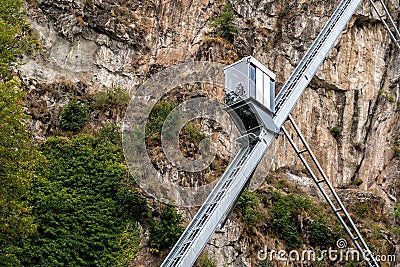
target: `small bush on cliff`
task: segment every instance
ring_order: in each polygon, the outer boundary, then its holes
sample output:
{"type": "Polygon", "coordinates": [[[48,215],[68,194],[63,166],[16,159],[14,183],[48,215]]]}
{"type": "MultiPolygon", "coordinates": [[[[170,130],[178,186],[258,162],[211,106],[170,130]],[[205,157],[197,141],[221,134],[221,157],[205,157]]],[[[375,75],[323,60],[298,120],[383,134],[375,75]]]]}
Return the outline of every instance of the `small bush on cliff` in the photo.
{"type": "MultiPolygon", "coordinates": [[[[400,205],[399,203],[396,207],[394,214],[396,218],[400,219],[400,205]]],[[[399,236],[400,236],[400,227],[394,229],[394,233],[399,236]]]]}
{"type": "Polygon", "coordinates": [[[88,119],[89,110],[87,105],[85,104],[79,103],[75,100],[71,100],[64,108],[61,114],[60,128],[63,130],[67,131],[71,131],[75,132],[81,129],[85,123],[88,119]]]}
{"type": "Polygon", "coordinates": [[[233,42],[234,37],[234,33],[238,33],[238,29],[232,23],[235,17],[232,6],[229,2],[224,8],[220,16],[211,22],[211,26],[216,27],[217,27],[219,36],[231,42],[233,42]]]}
{"type": "Polygon", "coordinates": [[[334,138],[338,141],[342,139],[342,129],[339,127],[336,126],[332,127],[329,129],[334,138]]]}
{"type": "Polygon", "coordinates": [[[172,110],[178,105],[177,103],[170,100],[164,99],[156,103],[152,109],[149,115],[148,121],[146,125],[146,137],[147,141],[151,140],[160,141],[161,139],[161,131],[164,123],[166,119],[172,110]]]}
{"type": "Polygon", "coordinates": [[[367,202],[356,202],[351,208],[351,209],[356,216],[361,219],[366,218],[370,212],[371,211],[371,207],[369,203],[367,202]]]}
{"type": "Polygon", "coordinates": [[[114,87],[108,89],[104,91],[99,91],[94,94],[93,99],[93,104],[92,104],[94,109],[105,110],[109,110],[113,108],[120,109],[125,109],[129,103],[130,99],[130,96],[128,91],[120,87],[114,87]]]}
{"type": "Polygon", "coordinates": [[[199,256],[199,258],[198,259],[194,265],[194,267],[217,267],[217,265],[216,260],[212,259],[211,257],[208,253],[204,252],[199,256]]]}
{"type": "Polygon", "coordinates": [[[150,235],[148,243],[149,248],[152,253],[157,254],[162,250],[166,249],[170,249],[176,242],[178,240],[184,229],[181,225],[184,221],[182,215],[176,210],[174,206],[170,205],[165,205],[167,206],[162,207],[160,215],[160,220],[156,220],[152,221],[150,227],[149,231],[150,235]]]}
{"type": "Polygon", "coordinates": [[[299,215],[306,211],[310,208],[311,204],[311,200],[309,198],[296,194],[292,194],[284,195],[278,191],[274,191],[273,194],[273,204],[271,212],[272,226],[274,230],[278,237],[285,241],[286,245],[290,248],[296,248],[302,245],[302,240],[299,235],[299,215]]]}
{"type": "Polygon", "coordinates": [[[322,246],[327,245],[332,243],[331,240],[331,232],[329,228],[328,221],[329,218],[325,216],[319,216],[312,222],[309,228],[309,232],[310,234],[309,236],[310,244],[315,246],[316,245],[322,246]]]}
{"type": "Polygon", "coordinates": [[[249,223],[253,223],[259,220],[262,214],[262,213],[257,210],[257,209],[259,205],[259,198],[257,193],[256,192],[252,192],[248,190],[245,190],[239,199],[236,207],[243,216],[244,220],[249,223]]]}

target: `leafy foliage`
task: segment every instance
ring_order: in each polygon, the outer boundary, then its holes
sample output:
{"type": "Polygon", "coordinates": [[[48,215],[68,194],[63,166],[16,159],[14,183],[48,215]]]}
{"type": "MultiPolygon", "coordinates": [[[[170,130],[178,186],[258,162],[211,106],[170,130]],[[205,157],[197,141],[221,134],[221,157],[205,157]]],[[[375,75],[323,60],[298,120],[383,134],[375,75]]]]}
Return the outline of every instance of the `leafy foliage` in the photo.
{"type": "Polygon", "coordinates": [[[19,266],[19,261],[17,255],[21,248],[21,242],[35,230],[36,226],[31,215],[31,207],[29,202],[31,197],[29,190],[31,183],[35,176],[35,168],[40,158],[40,156],[35,149],[31,147],[30,142],[31,135],[27,131],[27,117],[23,111],[22,100],[24,96],[23,91],[19,88],[19,84],[16,80],[11,80],[0,84],[0,182],[0,266],[19,266]]]}
{"type": "Polygon", "coordinates": [[[146,137],[152,139],[157,140],[161,140],[161,132],[164,122],[168,116],[171,111],[179,104],[176,103],[166,99],[162,99],[162,100],[156,103],[152,109],[149,115],[148,121],[146,125],[146,137]]]}
{"type": "Polygon", "coordinates": [[[100,91],[96,92],[93,98],[93,108],[98,109],[104,110],[108,110],[114,108],[125,108],[129,104],[130,98],[128,91],[120,87],[113,87],[104,91],[100,91]]]}
{"type": "Polygon", "coordinates": [[[331,232],[329,228],[328,221],[328,217],[324,216],[319,216],[312,222],[309,228],[309,232],[310,234],[309,238],[311,246],[312,245],[318,245],[320,246],[332,244],[331,232]]]}
{"type": "Polygon", "coordinates": [[[220,16],[211,22],[211,26],[219,28],[218,29],[218,34],[223,38],[231,42],[233,42],[234,37],[234,33],[238,33],[238,29],[233,25],[233,20],[235,19],[235,15],[233,11],[232,5],[229,2],[224,8],[220,16]]]}
{"type": "Polygon", "coordinates": [[[85,104],[79,103],[75,100],[71,100],[64,108],[61,114],[60,128],[63,130],[76,132],[76,131],[80,130],[88,119],[89,110],[87,105],[85,104]]]}
{"type": "Polygon", "coordinates": [[[40,160],[40,155],[36,149],[32,147],[30,143],[31,135],[28,131],[26,122],[28,118],[23,111],[22,101],[25,96],[17,80],[13,78],[15,74],[15,68],[18,64],[17,57],[22,53],[30,52],[30,46],[39,41],[30,39],[27,35],[28,28],[25,15],[22,11],[22,0],[2,0],[0,7],[0,132],[0,232],[0,266],[20,266],[18,255],[22,248],[22,241],[35,231],[36,226],[31,215],[30,194],[29,189],[35,177],[35,168],[40,160]]]}
{"type": "Polygon", "coordinates": [[[362,184],[363,182],[364,181],[360,178],[355,178],[357,179],[352,180],[350,184],[353,185],[358,186],[362,184]]]}
{"type": "MultiPolygon", "coordinates": [[[[395,209],[395,210],[394,214],[396,218],[400,218],[400,204],[398,204],[395,209]]],[[[400,227],[394,229],[394,233],[399,236],[400,236],[400,227]]]]}
{"type": "Polygon", "coordinates": [[[97,136],[99,139],[106,140],[110,141],[112,144],[121,146],[122,144],[122,136],[119,130],[118,126],[112,123],[111,123],[104,125],[100,130],[97,136]]]}
{"type": "Polygon", "coordinates": [[[197,124],[193,122],[188,122],[183,128],[183,135],[188,137],[188,139],[197,144],[198,143],[202,140],[209,137],[206,134],[202,133],[200,128],[197,124]]]}
{"type": "Polygon", "coordinates": [[[302,212],[306,211],[310,208],[311,204],[311,200],[303,196],[296,194],[292,194],[284,195],[278,191],[274,191],[273,194],[273,205],[271,211],[272,226],[279,238],[283,239],[288,247],[293,248],[298,247],[302,245],[302,240],[299,236],[298,217],[302,212]]]}
{"type": "Polygon", "coordinates": [[[18,65],[16,61],[18,56],[19,55],[24,52],[29,54],[33,52],[36,47],[40,47],[39,41],[31,38],[28,34],[29,27],[26,21],[25,13],[21,11],[23,2],[19,0],[2,0],[0,7],[0,81],[12,80],[13,74],[12,68],[18,65]]]}
{"type": "Polygon", "coordinates": [[[165,205],[161,210],[160,221],[154,220],[150,226],[150,236],[148,244],[151,252],[156,254],[160,252],[160,250],[167,249],[171,248],[176,242],[178,240],[184,229],[181,225],[184,220],[181,214],[177,212],[175,208],[171,205],[165,205]]]}
{"type": "Polygon", "coordinates": [[[243,216],[245,221],[249,223],[253,223],[259,220],[261,216],[261,212],[257,211],[257,209],[259,205],[259,198],[257,193],[256,192],[252,192],[248,190],[245,190],[240,197],[237,204],[236,208],[240,211],[243,216]]]}
{"type": "Polygon", "coordinates": [[[342,139],[342,129],[339,127],[336,126],[332,127],[329,129],[334,138],[338,141],[342,139]]]}
{"type": "Polygon", "coordinates": [[[204,253],[204,251],[199,257],[194,265],[194,267],[217,267],[217,265],[216,260],[212,259],[208,253],[204,253]]]}
{"type": "Polygon", "coordinates": [[[351,208],[351,209],[358,218],[365,218],[369,213],[371,209],[370,204],[367,202],[356,202],[351,208]]]}
{"type": "Polygon", "coordinates": [[[51,137],[39,148],[46,157],[48,163],[40,169],[41,178],[34,183],[32,191],[35,196],[33,214],[38,227],[37,233],[31,236],[25,244],[25,249],[22,255],[25,265],[30,266],[124,266],[137,254],[139,239],[134,218],[139,220],[141,212],[146,213],[147,208],[146,201],[141,199],[136,191],[120,184],[125,180],[127,172],[121,147],[113,143],[106,138],[97,138],[91,135],[80,135],[71,140],[61,137],[51,137]]]}

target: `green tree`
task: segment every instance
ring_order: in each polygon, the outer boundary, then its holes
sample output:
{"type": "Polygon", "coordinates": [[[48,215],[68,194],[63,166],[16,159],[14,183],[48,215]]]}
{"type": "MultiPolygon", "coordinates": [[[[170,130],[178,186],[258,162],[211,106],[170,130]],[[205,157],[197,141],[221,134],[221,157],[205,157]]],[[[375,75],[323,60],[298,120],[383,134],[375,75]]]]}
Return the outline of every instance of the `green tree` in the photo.
{"type": "Polygon", "coordinates": [[[218,31],[218,33],[221,37],[226,39],[231,42],[233,42],[234,37],[234,33],[238,33],[238,29],[233,25],[233,20],[235,19],[235,15],[233,11],[232,5],[229,2],[228,4],[224,6],[223,10],[220,16],[211,22],[211,26],[216,27],[217,27],[218,31]]]}
{"type": "Polygon", "coordinates": [[[0,189],[0,266],[18,266],[19,262],[17,255],[21,249],[22,241],[34,231],[36,226],[31,215],[31,210],[29,189],[32,181],[35,175],[34,169],[39,159],[39,153],[30,145],[31,135],[27,130],[27,117],[23,111],[22,101],[24,94],[20,88],[18,81],[11,80],[0,84],[0,189]]]}
{"type": "Polygon", "coordinates": [[[0,6],[0,80],[4,81],[12,79],[13,75],[13,69],[18,65],[17,60],[18,55],[25,53],[30,54],[37,49],[41,47],[39,41],[34,39],[28,34],[29,30],[29,26],[26,20],[26,16],[22,9],[23,1],[17,0],[2,0],[0,6]]]}
{"type": "Polygon", "coordinates": [[[299,235],[300,235],[299,223],[298,218],[301,213],[306,211],[310,209],[311,204],[311,200],[309,198],[296,194],[292,194],[284,195],[278,191],[274,191],[273,194],[273,205],[271,211],[272,226],[279,238],[283,239],[290,248],[294,248],[298,247],[302,245],[302,240],[299,235]]]}
{"type": "Polygon", "coordinates": [[[170,205],[165,205],[161,210],[160,221],[154,220],[150,226],[149,233],[150,231],[150,236],[148,244],[152,253],[158,254],[160,250],[167,249],[171,248],[176,242],[178,240],[184,229],[181,225],[184,220],[181,214],[177,212],[174,206],[170,205]]]}
{"type": "Polygon", "coordinates": [[[31,215],[31,210],[29,188],[35,176],[35,168],[41,156],[31,145],[31,136],[27,128],[27,117],[23,111],[22,101],[24,94],[18,81],[14,78],[18,55],[24,52],[30,52],[31,45],[40,43],[36,40],[32,40],[27,36],[28,26],[22,7],[23,2],[19,0],[2,0],[0,4],[0,141],[0,242],[0,266],[20,266],[18,255],[22,248],[22,241],[35,231],[36,226],[31,215]]]}
{"type": "Polygon", "coordinates": [[[139,238],[135,219],[140,220],[140,212],[147,213],[147,203],[139,197],[136,190],[131,189],[123,184],[127,176],[127,169],[125,165],[121,145],[113,143],[113,135],[102,135],[98,137],[91,135],[79,135],[71,140],[63,137],[51,137],[39,148],[47,159],[47,164],[40,169],[41,178],[33,184],[32,191],[35,196],[33,214],[38,225],[37,232],[28,238],[23,255],[25,266],[124,266],[135,257],[138,250],[139,238]],[[137,212],[134,219],[131,213],[137,212]]]}
{"type": "Polygon", "coordinates": [[[310,234],[309,238],[311,246],[312,245],[325,245],[332,244],[332,237],[331,232],[329,228],[328,221],[329,218],[325,216],[318,216],[311,224],[309,230],[309,234],[310,234]]]}
{"type": "Polygon", "coordinates": [[[76,132],[76,131],[80,130],[88,119],[89,109],[87,105],[85,104],[79,103],[75,100],[71,100],[64,108],[61,114],[60,128],[63,130],[76,132]]]}

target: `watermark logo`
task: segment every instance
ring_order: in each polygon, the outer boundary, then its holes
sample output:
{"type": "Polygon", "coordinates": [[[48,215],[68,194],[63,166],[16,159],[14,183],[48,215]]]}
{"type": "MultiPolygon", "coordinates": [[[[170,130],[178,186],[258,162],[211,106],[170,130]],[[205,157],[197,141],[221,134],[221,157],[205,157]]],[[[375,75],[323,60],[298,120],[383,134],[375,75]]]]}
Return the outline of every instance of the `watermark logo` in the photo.
{"type": "Polygon", "coordinates": [[[338,239],[338,242],[337,240],[336,244],[339,249],[343,249],[347,248],[347,240],[345,239],[338,239]]]}
{"type": "MultiPolygon", "coordinates": [[[[303,250],[292,250],[288,251],[284,250],[278,250],[270,249],[266,246],[264,246],[264,249],[258,251],[257,258],[260,261],[264,261],[273,262],[275,261],[286,262],[287,264],[297,262],[297,263],[314,262],[327,262],[325,261],[334,262],[351,262],[359,261],[363,260],[363,255],[357,250],[353,248],[348,247],[348,243],[346,239],[339,239],[336,243],[336,248],[329,247],[328,249],[322,250],[315,250],[311,249],[303,250]]],[[[396,255],[378,255],[373,253],[372,256],[379,262],[396,262],[396,255]]]]}

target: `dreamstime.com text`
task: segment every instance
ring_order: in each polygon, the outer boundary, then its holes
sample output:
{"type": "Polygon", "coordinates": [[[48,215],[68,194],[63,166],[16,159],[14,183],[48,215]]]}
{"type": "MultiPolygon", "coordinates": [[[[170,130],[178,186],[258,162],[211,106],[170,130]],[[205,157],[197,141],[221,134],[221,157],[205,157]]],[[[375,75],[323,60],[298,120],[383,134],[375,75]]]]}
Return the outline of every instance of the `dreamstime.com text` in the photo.
{"type": "MultiPolygon", "coordinates": [[[[337,241],[337,248],[329,248],[325,250],[321,250],[317,251],[311,249],[298,251],[299,250],[293,250],[289,251],[283,250],[277,250],[269,249],[265,246],[263,250],[258,251],[257,257],[259,261],[264,261],[266,260],[270,262],[277,261],[285,262],[289,263],[298,262],[320,262],[325,261],[338,262],[361,261],[363,260],[363,256],[358,250],[351,248],[347,248],[347,242],[344,238],[337,241]]],[[[372,253],[372,255],[376,261],[381,262],[396,262],[396,255],[380,255],[372,253]]]]}

